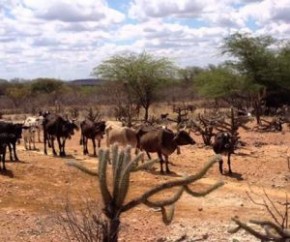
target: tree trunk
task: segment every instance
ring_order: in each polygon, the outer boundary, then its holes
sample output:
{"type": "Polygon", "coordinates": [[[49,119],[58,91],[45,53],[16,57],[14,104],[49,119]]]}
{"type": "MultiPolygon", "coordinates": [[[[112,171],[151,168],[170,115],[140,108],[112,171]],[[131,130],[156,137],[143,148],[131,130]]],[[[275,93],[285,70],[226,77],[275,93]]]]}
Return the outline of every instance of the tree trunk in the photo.
{"type": "Polygon", "coordinates": [[[148,121],[149,113],[149,106],[145,106],[144,109],[145,109],[144,120],[144,121],[148,121]]]}
{"type": "Polygon", "coordinates": [[[259,101],[256,101],[255,103],[256,117],[256,123],[259,124],[260,124],[261,110],[261,105],[259,101]]]}

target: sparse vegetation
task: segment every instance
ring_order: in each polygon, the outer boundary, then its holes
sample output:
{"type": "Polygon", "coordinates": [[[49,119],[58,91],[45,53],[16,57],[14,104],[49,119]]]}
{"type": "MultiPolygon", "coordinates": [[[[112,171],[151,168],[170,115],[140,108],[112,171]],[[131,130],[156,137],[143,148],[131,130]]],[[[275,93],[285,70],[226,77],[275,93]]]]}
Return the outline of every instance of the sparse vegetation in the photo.
{"type": "Polygon", "coordinates": [[[162,219],[165,224],[169,224],[172,220],[174,215],[174,205],[181,197],[184,191],[185,192],[194,197],[198,197],[205,196],[223,185],[223,182],[218,182],[203,191],[193,191],[189,186],[203,177],[212,165],[222,159],[218,156],[207,163],[204,168],[194,175],[192,175],[176,180],[169,181],[148,190],[138,197],[125,201],[130,185],[130,173],[147,167],[157,160],[149,161],[141,165],[137,165],[143,154],[141,153],[132,159],[131,156],[130,147],[128,147],[124,150],[119,151],[116,145],[112,148],[112,179],[113,188],[109,189],[107,175],[109,151],[107,150],[100,150],[99,155],[99,159],[98,172],[91,171],[75,162],[69,162],[68,164],[76,167],[88,174],[93,175],[98,177],[101,192],[104,206],[103,211],[109,221],[109,241],[113,242],[118,240],[118,235],[121,221],[120,220],[121,215],[142,204],[152,208],[160,208],[162,213],[162,219]],[[174,195],[157,201],[153,201],[152,197],[165,191],[176,187],[178,191],[174,191],[174,195]]]}

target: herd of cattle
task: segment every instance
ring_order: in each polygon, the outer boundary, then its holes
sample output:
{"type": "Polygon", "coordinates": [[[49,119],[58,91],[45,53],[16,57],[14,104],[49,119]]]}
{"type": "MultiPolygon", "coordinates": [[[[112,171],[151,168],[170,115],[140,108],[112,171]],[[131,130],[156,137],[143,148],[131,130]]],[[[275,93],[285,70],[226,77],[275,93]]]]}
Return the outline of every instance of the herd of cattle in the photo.
{"type": "MultiPolygon", "coordinates": [[[[96,155],[96,139],[99,147],[104,136],[106,136],[107,147],[115,143],[123,146],[130,145],[137,150],[142,150],[146,152],[149,159],[151,158],[149,153],[157,153],[160,161],[160,172],[164,173],[163,166],[165,162],[165,172],[169,174],[168,158],[179,146],[186,145],[192,145],[196,143],[187,131],[183,130],[175,132],[168,128],[143,125],[135,129],[123,126],[121,122],[113,121],[93,121],[86,119],[80,123],[81,135],[80,144],[83,144],[83,155],[89,154],[88,147],[88,140],[91,139],[93,144],[93,155],[96,155]]],[[[75,131],[80,129],[73,120],[70,120],[59,115],[50,113],[46,113],[39,116],[29,117],[21,124],[16,124],[9,122],[0,121],[0,158],[2,162],[2,168],[0,163],[0,170],[6,171],[5,162],[6,150],[8,149],[10,153],[10,160],[18,160],[16,149],[16,145],[22,137],[24,145],[27,150],[35,149],[36,138],[41,141],[40,131],[43,133],[44,154],[47,154],[47,146],[52,149],[53,155],[57,155],[54,142],[57,141],[60,156],[66,156],[65,147],[66,140],[72,137],[75,131]]],[[[231,152],[231,137],[229,133],[221,132],[216,135],[213,144],[213,151],[218,154],[231,152]]],[[[222,174],[222,160],[220,163],[220,171],[222,174]]],[[[229,171],[231,174],[230,162],[228,160],[229,171]]]]}

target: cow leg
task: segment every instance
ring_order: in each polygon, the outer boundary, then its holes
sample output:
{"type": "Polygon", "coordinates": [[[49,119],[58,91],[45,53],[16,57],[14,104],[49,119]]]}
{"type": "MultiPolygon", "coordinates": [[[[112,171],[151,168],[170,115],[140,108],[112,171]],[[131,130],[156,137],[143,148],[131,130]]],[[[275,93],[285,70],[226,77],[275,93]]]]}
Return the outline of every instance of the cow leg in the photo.
{"type": "Polygon", "coordinates": [[[44,130],[43,135],[44,149],[44,154],[47,155],[47,142],[48,140],[46,132],[44,130]]]}
{"type": "Polygon", "coordinates": [[[2,155],[2,159],[3,171],[6,171],[5,160],[6,152],[6,148],[4,148],[4,151],[2,155]]]}
{"type": "Polygon", "coordinates": [[[13,161],[12,150],[11,144],[9,142],[8,146],[10,158],[10,161],[13,161]]]}
{"type": "Polygon", "coordinates": [[[89,154],[88,149],[88,140],[90,140],[86,137],[84,137],[84,143],[85,155],[88,155],[89,154]]]}
{"type": "Polygon", "coordinates": [[[38,142],[41,143],[40,132],[41,134],[40,128],[37,128],[37,130],[38,142]]]}
{"type": "Polygon", "coordinates": [[[223,160],[221,160],[223,159],[219,160],[219,168],[220,174],[223,174],[223,160]]]}
{"type": "Polygon", "coordinates": [[[27,144],[27,138],[24,138],[24,144],[26,151],[28,149],[27,144]]]}
{"type": "Polygon", "coordinates": [[[36,150],[35,141],[35,135],[34,133],[32,137],[33,149],[36,150]]]}
{"type": "Polygon", "coordinates": [[[12,144],[14,157],[16,161],[19,161],[18,157],[16,153],[16,142],[12,142],[14,143],[12,144]]]}
{"type": "Polygon", "coordinates": [[[82,136],[81,141],[82,139],[83,151],[83,155],[86,155],[87,153],[87,140],[85,136],[82,136]]]}
{"type": "Polygon", "coordinates": [[[62,153],[62,148],[61,141],[59,136],[57,136],[57,141],[59,149],[59,155],[62,156],[63,156],[62,153]]]}
{"type": "Polygon", "coordinates": [[[93,148],[93,155],[96,156],[96,147],[95,138],[92,138],[93,148]]]}
{"type": "Polygon", "coordinates": [[[31,134],[29,134],[28,143],[28,147],[30,151],[31,149],[31,134]]]}
{"type": "Polygon", "coordinates": [[[229,151],[228,156],[228,163],[229,173],[231,176],[232,172],[231,167],[231,163],[230,158],[231,154],[229,151]]]}
{"type": "Polygon", "coordinates": [[[59,136],[57,136],[57,140],[59,148],[59,154],[62,158],[63,155],[64,157],[63,150],[61,139],[59,136]]]}
{"type": "Polygon", "coordinates": [[[146,151],[146,153],[148,157],[148,159],[152,160],[151,159],[151,157],[149,153],[149,152],[146,151]]]}
{"type": "Polygon", "coordinates": [[[62,156],[66,157],[64,156],[66,156],[65,149],[66,138],[63,138],[63,140],[61,144],[62,150],[62,156]]]}
{"type": "Polygon", "coordinates": [[[57,154],[55,150],[54,143],[54,138],[52,135],[50,138],[50,143],[53,153],[54,156],[57,156],[57,154]]]}
{"type": "Polygon", "coordinates": [[[1,162],[3,166],[3,154],[0,154],[0,171],[2,171],[1,162]]]}
{"type": "Polygon", "coordinates": [[[166,169],[166,173],[170,173],[169,166],[168,167],[169,160],[168,162],[168,157],[169,156],[165,155],[165,161],[166,169]]]}
{"type": "MultiPolygon", "coordinates": [[[[160,163],[160,173],[163,174],[164,174],[163,165],[164,161],[161,153],[159,152],[158,151],[158,155],[160,163]]],[[[147,154],[148,156],[148,151],[147,154]]]]}

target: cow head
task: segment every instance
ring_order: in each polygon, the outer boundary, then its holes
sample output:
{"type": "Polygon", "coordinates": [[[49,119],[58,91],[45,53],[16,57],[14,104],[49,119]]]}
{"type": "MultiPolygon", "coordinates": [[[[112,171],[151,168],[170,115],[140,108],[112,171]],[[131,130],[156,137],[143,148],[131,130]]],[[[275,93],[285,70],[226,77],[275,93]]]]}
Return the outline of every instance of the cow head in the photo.
{"type": "Polygon", "coordinates": [[[182,130],[178,132],[177,133],[174,138],[175,142],[176,140],[177,145],[187,145],[189,144],[194,145],[196,143],[193,138],[189,135],[189,133],[183,130],[182,130]]]}
{"type": "Polygon", "coordinates": [[[220,132],[216,134],[213,145],[213,148],[216,153],[221,153],[230,149],[232,145],[232,135],[228,132],[220,132]]]}
{"type": "Polygon", "coordinates": [[[100,133],[104,134],[106,127],[106,122],[104,121],[100,121],[98,122],[94,122],[94,128],[96,132],[96,133],[100,133]]]}
{"type": "Polygon", "coordinates": [[[74,134],[75,129],[77,132],[79,129],[79,128],[73,121],[69,120],[63,120],[62,125],[62,133],[65,137],[70,138],[71,138],[72,134],[73,136],[74,134]]]}

